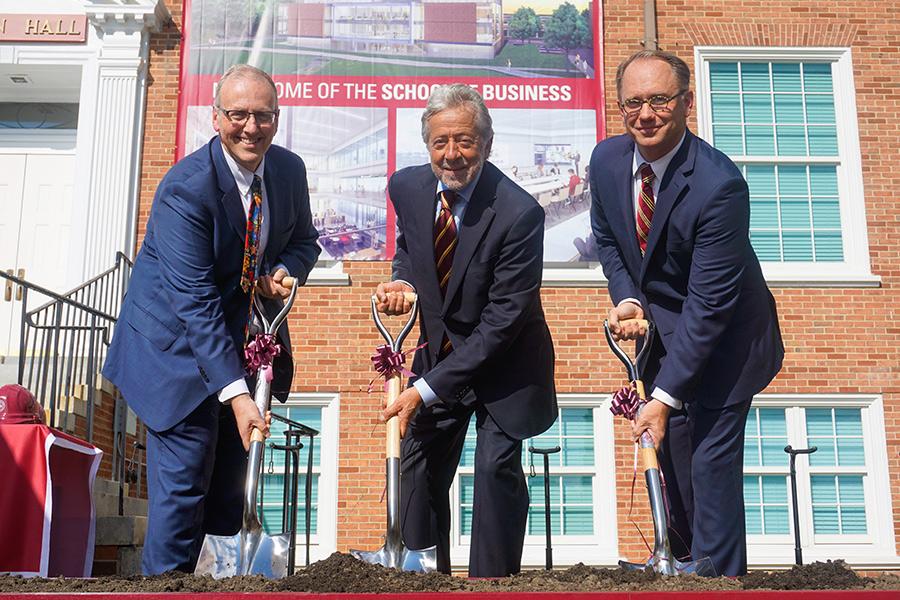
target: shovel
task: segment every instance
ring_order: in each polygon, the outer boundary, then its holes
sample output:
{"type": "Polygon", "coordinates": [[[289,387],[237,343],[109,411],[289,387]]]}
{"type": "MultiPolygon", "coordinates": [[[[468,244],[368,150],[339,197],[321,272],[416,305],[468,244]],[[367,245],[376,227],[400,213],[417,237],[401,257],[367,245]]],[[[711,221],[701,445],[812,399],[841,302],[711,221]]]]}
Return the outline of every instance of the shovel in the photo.
{"type": "MultiPolygon", "coordinates": [[[[646,430],[641,436],[639,442],[639,454],[647,486],[654,529],[654,548],[651,556],[646,563],[633,563],[619,560],[620,567],[626,570],[650,570],[665,576],[691,574],[714,577],[717,573],[711,559],[707,557],[692,561],[682,562],[673,557],[668,535],[668,522],[661,482],[661,475],[653,440],[646,430]]],[[[619,347],[612,336],[607,321],[604,321],[604,330],[609,346],[626,367],[629,380],[637,391],[639,406],[636,414],[639,415],[647,401],[643,384],[639,375],[639,364],[652,345],[655,328],[651,321],[639,320],[647,332],[641,349],[633,361],[625,351],[619,347]]]]}
{"type": "MultiPolygon", "coordinates": [[[[273,579],[286,577],[290,543],[290,534],[268,535],[264,532],[256,512],[258,483],[261,469],[265,435],[258,429],[252,429],[244,497],[242,528],[233,536],[206,535],[200,553],[194,575],[210,575],[215,579],[244,575],[261,575],[273,579]]],[[[257,314],[263,325],[264,334],[275,335],[293,305],[298,287],[295,278],[285,278],[281,285],[291,288],[291,293],[283,307],[271,323],[267,320],[257,295],[255,304],[257,314]]],[[[271,364],[262,366],[257,374],[254,399],[262,417],[268,412],[271,400],[271,364]]]]}
{"type": "MultiPolygon", "coordinates": [[[[406,547],[402,539],[399,517],[400,489],[400,438],[399,421],[396,416],[387,421],[386,450],[386,494],[387,524],[384,544],[380,549],[373,551],[350,550],[351,555],[364,562],[402,570],[423,573],[436,571],[436,545],[420,550],[413,550],[406,547]]],[[[407,293],[407,299],[412,302],[409,319],[395,340],[383,325],[376,307],[376,297],[372,297],[372,314],[377,328],[386,341],[391,352],[399,354],[402,344],[414,325],[418,311],[416,294],[407,293]]],[[[387,406],[396,400],[400,393],[401,375],[393,370],[386,381],[387,406]]]]}

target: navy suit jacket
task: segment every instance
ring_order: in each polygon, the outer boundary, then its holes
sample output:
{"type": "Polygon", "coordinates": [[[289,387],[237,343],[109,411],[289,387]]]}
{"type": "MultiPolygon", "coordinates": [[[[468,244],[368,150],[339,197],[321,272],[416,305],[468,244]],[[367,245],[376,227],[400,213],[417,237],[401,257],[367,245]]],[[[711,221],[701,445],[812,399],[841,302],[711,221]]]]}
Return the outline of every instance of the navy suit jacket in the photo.
{"type": "MultiPolygon", "coordinates": [[[[142,247],[137,257],[102,374],[118,387],[136,414],[152,429],[161,432],[177,424],[207,398],[246,374],[242,365],[243,338],[250,301],[240,284],[247,217],[233,176],[228,168],[218,136],[173,166],[157,188],[142,247]]],[[[269,224],[268,242],[261,260],[261,272],[267,272],[274,265],[281,264],[303,284],[318,255],[317,230],[312,226],[305,166],[299,156],[273,144],[266,154],[264,172],[269,224]]],[[[273,389],[282,399],[289,390],[292,366],[288,355],[276,363],[273,389]]],[[[283,326],[281,343],[290,351],[290,344],[283,326]]],[[[270,303],[266,311],[277,309],[270,303]]]]}
{"type": "Polygon", "coordinates": [[[744,402],[766,387],[780,369],[784,352],[774,303],[749,240],[749,191],[741,172],[728,157],[687,131],[684,142],[671,161],[661,181],[645,254],[642,258],[637,240],[632,182],[634,142],[627,134],[607,139],[596,146],[590,164],[592,204],[591,215],[592,227],[614,305],[629,297],[640,299],[648,318],[656,323],[658,336],[645,367],[644,379],[687,403],[696,399],[710,409],[744,402]]]}
{"type": "Polygon", "coordinates": [[[519,440],[541,433],[556,420],[557,406],[554,379],[554,353],[540,298],[543,258],[544,211],[535,200],[487,161],[462,218],[446,296],[442,299],[436,272],[433,245],[437,181],[430,165],[406,168],[392,175],[388,190],[398,218],[399,232],[393,266],[393,278],[411,282],[419,294],[421,341],[429,344],[416,353],[412,371],[423,377],[444,404],[459,402],[471,391],[508,435],[519,440]],[[453,346],[453,352],[438,362],[438,354],[445,333],[453,346]]]}

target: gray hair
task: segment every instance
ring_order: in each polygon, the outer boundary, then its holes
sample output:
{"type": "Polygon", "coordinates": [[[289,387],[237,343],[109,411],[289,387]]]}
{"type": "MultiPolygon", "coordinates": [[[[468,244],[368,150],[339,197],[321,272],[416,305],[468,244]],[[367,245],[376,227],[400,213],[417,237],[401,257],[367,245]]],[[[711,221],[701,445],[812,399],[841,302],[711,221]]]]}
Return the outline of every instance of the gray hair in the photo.
{"type": "Polygon", "coordinates": [[[668,64],[676,78],[679,86],[679,90],[688,90],[690,85],[690,70],[687,64],[683,60],[671,53],[659,50],[643,50],[633,54],[619,65],[616,72],[616,85],[617,95],[621,101],[622,80],[626,69],[634,62],[640,60],[649,60],[651,59],[660,60],[668,64]]]}
{"type": "Polygon", "coordinates": [[[492,120],[481,95],[469,85],[458,83],[438,86],[433,89],[428,99],[425,111],[421,117],[423,141],[427,144],[429,137],[429,120],[436,114],[445,110],[462,106],[467,108],[473,112],[476,128],[483,143],[489,142],[493,137],[492,120]]]}
{"type": "Polygon", "coordinates": [[[225,83],[231,79],[254,79],[265,82],[271,87],[274,101],[273,111],[278,109],[278,96],[277,89],[273,80],[269,74],[259,68],[246,64],[234,64],[226,70],[218,82],[216,88],[213,105],[217,109],[221,109],[220,100],[221,91],[225,83]]]}

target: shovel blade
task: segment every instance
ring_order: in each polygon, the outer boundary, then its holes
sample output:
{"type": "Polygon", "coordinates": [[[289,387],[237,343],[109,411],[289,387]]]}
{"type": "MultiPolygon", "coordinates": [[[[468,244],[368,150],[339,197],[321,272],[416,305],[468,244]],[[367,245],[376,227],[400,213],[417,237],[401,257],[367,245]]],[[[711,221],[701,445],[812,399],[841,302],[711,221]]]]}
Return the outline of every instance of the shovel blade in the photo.
{"type": "Polygon", "coordinates": [[[710,557],[705,557],[701,559],[694,561],[681,562],[676,559],[666,559],[654,555],[645,563],[635,563],[623,561],[619,561],[619,565],[622,569],[632,571],[641,571],[650,570],[665,576],[676,576],[692,574],[705,577],[717,577],[717,572],[710,557]]]}
{"type": "Polygon", "coordinates": [[[289,550],[289,534],[270,536],[263,533],[242,532],[231,536],[206,535],[195,570],[195,575],[210,575],[216,579],[245,575],[261,575],[271,579],[279,579],[286,576],[289,550]]]}
{"type": "Polygon", "coordinates": [[[436,571],[436,545],[422,550],[411,550],[402,546],[396,549],[389,549],[383,545],[379,550],[371,551],[350,550],[351,555],[361,561],[410,572],[427,573],[436,571]]]}

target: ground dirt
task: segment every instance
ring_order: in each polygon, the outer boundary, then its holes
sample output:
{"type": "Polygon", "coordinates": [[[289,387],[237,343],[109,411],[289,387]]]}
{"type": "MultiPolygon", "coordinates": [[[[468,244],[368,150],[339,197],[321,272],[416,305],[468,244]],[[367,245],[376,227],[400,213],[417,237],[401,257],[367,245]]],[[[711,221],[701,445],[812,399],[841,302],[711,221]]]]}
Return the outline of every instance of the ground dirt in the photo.
{"type": "Polygon", "coordinates": [[[91,592],[140,593],[261,592],[380,593],[469,591],[474,592],[656,591],[769,589],[773,590],[824,589],[855,589],[900,590],[900,575],[890,574],[873,577],[861,577],[840,561],[810,564],[785,571],[755,572],[741,578],[702,578],[691,576],[664,578],[651,573],[595,568],[580,564],[567,569],[526,571],[511,577],[487,580],[468,579],[435,573],[425,575],[394,570],[361,562],[347,554],[336,553],[282,580],[270,580],[257,576],[235,577],[221,580],[178,573],[149,577],[128,577],[27,579],[0,575],[0,593],[72,593],[91,592]]]}

